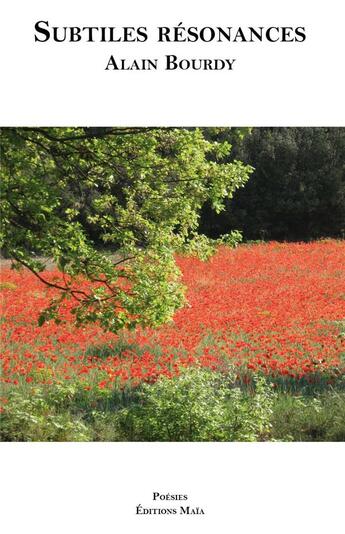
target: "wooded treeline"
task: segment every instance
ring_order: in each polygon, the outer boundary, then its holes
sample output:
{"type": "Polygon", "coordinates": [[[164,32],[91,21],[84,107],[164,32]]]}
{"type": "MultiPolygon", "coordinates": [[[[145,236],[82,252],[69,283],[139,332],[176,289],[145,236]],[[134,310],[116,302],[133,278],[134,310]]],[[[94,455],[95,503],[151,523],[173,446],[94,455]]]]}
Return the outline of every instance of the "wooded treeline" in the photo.
{"type": "Polygon", "coordinates": [[[307,240],[326,237],[344,237],[345,233],[345,128],[294,127],[284,128],[255,128],[241,140],[231,129],[219,131],[207,128],[207,135],[214,139],[218,136],[231,142],[233,147],[230,156],[230,160],[237,159],[253,166],[255,170],[244,187],[235,191],[232,199],[226,200],[226,210],[217,215],[207,205],[203,211],[200,230],[213,238],[236,228],[242,231],[245,240],[307,240]]]}
{"type": "MultiPolygon", "coordinates": [[[[200,219],[194,221],[194,230],[213,238],[238,230],[242,232],[244,240],[272,240],[305,241],[326,237],[345,237],[345,128],[296,127],[228,128],[200,128],[199,133],[194,129],[153,128],[121,128],[3,129],[2,136],[17,153],[6,158],[7,151],[2,147],[2,166],[9,165],[11,190],[19,178],[13,164],[16,158],[25,166],[23,182],[33,171],[41,199],[42,187],[54,187],[63,178],[65,186],[57,194],[59,201],[54,213],[63,219],[67,213],[74,213],[84,231],[97,247],[107,246],[102,236],[104,232],[94,213],[98,197],[110,193],[122,207],[126,206],[127,191],[135,192],[139,184],[140,192],[136,193],[135,202],[140,207],[144,197],[150,198],[153,219],[161,216],[161,198],[157,196],[156,186],[165,180],[163,203],[176,197],[175,208],[197,195],[200,201],[204,191],[208,190],[209,200],[203,206],[200,219]],[[239,164],[235,164],[234,176],[226,179],[235,182],[230,189],[222,177],[227,165],[238,161],[252,166],[254,170],[247,181],[239,164]],[[152,183],[148,190],[143,190],[149,172],[152,183]],[[184,195],[176,196],[176,186],[185,188],[184,195]],[[206,165],[202,170],[200,166],[204,156],[206,165]],[[207,143],[200,153],[202,139],[207,143]],[[166,176],[161,177],[163,166],[166,176]],[[236,172],[241,177],[235,180],[236,172]]],[[[32,228],[27,208],[23,214],[20,207],[24,197],[32,199],[32,195],[18,189],[19,200],[8,196],[4,184],[2,190],[13,208],[18,227],[32,228]]],[[[132,215],[130,224],[136,226],[137,244],[144,245],[146,240],[141,222],[136,224],[132,215]]],[[[36,250],[37,245],[27,243],[27,247],[36,250]]],[[[175,231],[181,228],[175,223],[175,231]]]]}

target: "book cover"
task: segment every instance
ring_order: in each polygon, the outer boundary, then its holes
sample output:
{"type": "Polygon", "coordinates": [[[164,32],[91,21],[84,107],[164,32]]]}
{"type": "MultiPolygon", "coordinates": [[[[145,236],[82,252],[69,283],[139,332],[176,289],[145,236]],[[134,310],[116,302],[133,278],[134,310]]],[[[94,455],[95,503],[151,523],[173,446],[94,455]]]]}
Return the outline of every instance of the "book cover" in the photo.
{"type": "Polygon", "coordinates": [[[162,3],[155,0],[118,2],[15,0],[2,7],[1,160],[1,373],[0,377],[1,523],[7,534],[117,532],[244,532],[341,531],[341,487],[345,432],[344,344],[345,340],[345,115],[343,102],[342,37],[343,4],[339,1],[312,6],[306,1],[180,2],[162,3]]]}

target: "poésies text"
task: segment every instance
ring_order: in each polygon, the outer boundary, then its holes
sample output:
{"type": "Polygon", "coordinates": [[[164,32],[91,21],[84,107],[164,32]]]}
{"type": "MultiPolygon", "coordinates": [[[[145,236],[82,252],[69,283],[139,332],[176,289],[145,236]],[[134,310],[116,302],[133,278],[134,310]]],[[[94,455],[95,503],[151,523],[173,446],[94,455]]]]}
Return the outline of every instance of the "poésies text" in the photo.
{"type": "MultiPolygon", "coordinates": [[[[199,506],[192,506],[184,502],[184,503],[177,507],[173,506],[165,507],[146,507],[139,503],[136,507],[136,515],[205,515],[205,512],[203,508],[199,506]]],[[[153,492],[153,501],[188,501],[188,495],[184,494],[162,494],[158,492],[153,492]]]]}

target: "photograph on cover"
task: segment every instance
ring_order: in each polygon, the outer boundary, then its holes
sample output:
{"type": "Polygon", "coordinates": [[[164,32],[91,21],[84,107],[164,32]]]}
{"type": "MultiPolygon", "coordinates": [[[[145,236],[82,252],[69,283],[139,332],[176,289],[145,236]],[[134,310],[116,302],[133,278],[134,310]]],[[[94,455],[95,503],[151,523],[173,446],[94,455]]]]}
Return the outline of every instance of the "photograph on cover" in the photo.
{"type": "Polygon", "coordinates": [[[345,441],[345,159],[345,127],[123,127],[1,127],[1,329],[2,337],[0,415],[1,441],[211,442],[258,441],[345,441]]]}

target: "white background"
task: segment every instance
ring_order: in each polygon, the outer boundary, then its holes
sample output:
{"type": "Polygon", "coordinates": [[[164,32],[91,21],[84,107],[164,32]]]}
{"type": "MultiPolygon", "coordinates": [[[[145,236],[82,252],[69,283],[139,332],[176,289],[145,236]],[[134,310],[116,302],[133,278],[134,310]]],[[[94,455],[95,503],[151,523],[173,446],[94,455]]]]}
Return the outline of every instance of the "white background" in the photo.
{"type": "Polygon", "coordinates": [[[345,124],[345,107],[342,102],[344,89],[344,0],[315,1],[307,0],[173,0],[127,0],[123,3],[112,0],[13,0],[5,2],[5,12],[1,19],[1,125],[92,125],[96,126],[129,125],[216,125],[255,126],[290,125],[339,126],[345,124]],[[304,43],[156,43],[156,26],[176,26],[180,21],[185,26],[306,26],[307,38],[304,43]],[[151,38],[145,43],[34,43],[34,24],[40,20],[48,20],[51,26],[147,26],[151,38]],[[111,54],[118,58],[162,57],[167,54],[200,58],[225,57],[236,58],[233,71],[104,71],[111,54]]]}
{"type": "MultiPolygon", "coordinates": [[[[2,126],[19,125],[122,125],[345,126],[343,56],[343,2],[332,0],[326,2],[261,0],[213,1],[177,0],[170,2],[143,0],[120,2],[103,0],[83,1],[12,0],[7,2],[1,18],[1,53],[0,120],[2,126]],[[187,26],[307,26],[307,42],[300,44],[175,44],[157,45],[152,38],[146,43],[120,45],[34,43],[34,22],[48,19],[51,25],[147,26],[151,35],[157,25],[173,26],[182,21],[187,26]],[[171,53],[184,57],[237,57],[234,72],[105,72],[104,68],[110,53],[120,57],[158,57],[171,53]]],[[[2,531],[7,534],[116,533],[187,533],[232,532],[236,534],[251,532],[266,534],[344,532],[343,518],[344,444],[153,444],[12,444],[1,444],[1,466],[0,499],[2,531]],[[152,491],[188,494],[190,504],[204,508],[205,516],[135,516],[135,505],[153,506],[152,491]]]]}
{"type": "MultiPolygon", "coordinates": [[[[0,501],[3,508],[1,519],[2,532],[9,534],[78,534],[113,533],[132,534],[138,532],[145,534],[207,534],[211,533],[258,534],[339,534],[344,532],[344,444],[300,444],[286,443],[228,444],[218,443],[208,444],[136,443],[120,444],[109,443],[73,444],[12,444],[2,445],[3,462],[0,501]],[[153,508],[152,494],[155,490],[161,493],[187,493],[189,504],[204,508],[205,515],[148,516],[134,515],[137,504],[153,508]]],[[[167,501],[167,506],[171,507],[173,501],[167,501]]]]}

